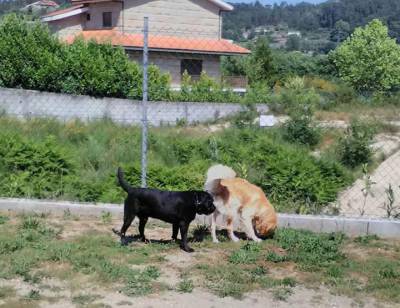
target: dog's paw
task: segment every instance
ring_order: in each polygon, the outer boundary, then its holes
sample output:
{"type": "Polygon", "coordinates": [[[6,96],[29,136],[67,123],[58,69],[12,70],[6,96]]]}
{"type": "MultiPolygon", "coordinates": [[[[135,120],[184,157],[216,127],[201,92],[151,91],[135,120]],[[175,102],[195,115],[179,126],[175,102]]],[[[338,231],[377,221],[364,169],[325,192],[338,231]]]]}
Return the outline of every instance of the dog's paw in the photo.
{"type": "Polygon", "coordinates": [[[189,247],[185,248],[183,247],[181,247],[183,251],[184,250],[186,252],[190,253],[194,252],[194,249],[193,249],[189,247]]]}
{"type": "Polygon", "coordinates": [[[230,238],[232,239],[231,240],[234,242],[239,242],[240,240],[238,237],[234,236],[230,238]]]}
{"type": "Polygon", "coordinates": [[[219,240],[217,239],[213,239],[213,243],[219,243],[219,240]]]}
{"type": "Polygon", "coordinates": [[[262,239],[255,237],[257,238],[253,238],[253,241],[258,242],[256,243],[262,242],[262,239]]]}

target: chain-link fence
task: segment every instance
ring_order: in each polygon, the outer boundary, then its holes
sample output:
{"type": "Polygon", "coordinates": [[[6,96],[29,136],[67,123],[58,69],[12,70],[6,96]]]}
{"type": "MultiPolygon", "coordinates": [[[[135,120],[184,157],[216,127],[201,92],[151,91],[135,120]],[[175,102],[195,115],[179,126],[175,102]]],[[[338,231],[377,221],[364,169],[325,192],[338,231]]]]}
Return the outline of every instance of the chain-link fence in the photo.
{"type": "MultiPolygon", "coordinates": [[[[59,193],[64,199],[70,196],[81,201],[97,201],[110,202],[119,201],[116,192],[108,189],[110,175],[119,163],[127,165],[128,171],[140,175],[134,181],[138,185],[168,189],[201,189],[205,171],[213,163],[229,164],[242,176],[260,186],[267,194],[279,210],[300,213],[323,213],[355,216],[394,217],[399,214],[400,138],[398,131],[398,111],[396,107],[389,113],[382,108],[373,109],[367,118],[362,111],[346,110],[328,113],[320,108],[312,118],[287,112],[284,107],[289,101],[300,104],[306,95],[315,97],[317,90],[323,88],[322,80],[293,79],[291,87],[278,81],[273,89],[266,87],[256,94],[246,75],[223,66],[227,58],[242,58],[250,56],[250,50],[222,38],[220,28],[203,21],[196,26],[178,27],[166,27],[164,23],[150,19],[131,26],[126,25],[115,30],[84,31],[82,35],[85,40],[95,39],[99,43],[109,42],[113,45],[122,46],[130,59],[143,67],[143,84],[135,85],[141,88],[143,100],[100,98],[12,89],[0,89],[0,108],[5,114],[1,122],[5,131],[7,126],[15,126],[18,132],[29,131],[29,138],[39,139],[32,131],[36,126],[28,121],[35,118],[54,119],[64,126],[54,128],[55,138],[73,148],[80,161],[74,175],[84,170],[87,181],[71,182],[66,190],[59,193]],[[156,69],[169,78],[167,82],[157,82],[156,69]],[[6,119],[27,120],[27,128],[6,119]],[[95,122],[100,123],[96,129],[83,127],[95,122]],[[108,122],[116,123],[118,128],[112,130],[107,127],[108,122]],[[169,89],[159,96],[159,90],[167,84],[169,89]],[[354,124],[350,116],[356,116],[362,124],[354,124]],[[314,82],[312,92],[306,84],[314,82]],[[133,141],[127,136],[127,132],[131,132],[133,141]],[[141,127],[141,134],[137,133],[136,127],[141,127]],[[86,123],[75,124],[76,119],[86,123]],[[311,145],[310,139],[318,141],[311,145]]],[[[0,183],[0,191],[6,191],[5,196],[42,197],[42,194],[17,189],[18,184],[30,182],[23,177],[25,169],[16,163],[4,168],[0,164],[0,170],[10,173],[5,177],[9,183],[0,183]],[[10,170],[18,170],[18,175],[14,180],[10,170]]],[[[39,189],[54,189],[38,184],[39,189]]],[[[323,92],[317,99],[325,99],[323,92]]]]}

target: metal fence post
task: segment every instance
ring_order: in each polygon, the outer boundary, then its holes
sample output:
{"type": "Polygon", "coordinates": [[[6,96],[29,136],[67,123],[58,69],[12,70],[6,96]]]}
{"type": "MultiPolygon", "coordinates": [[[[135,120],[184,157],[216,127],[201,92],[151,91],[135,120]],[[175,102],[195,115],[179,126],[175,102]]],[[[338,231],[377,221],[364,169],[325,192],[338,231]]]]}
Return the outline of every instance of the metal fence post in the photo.
{"type": "Polygon", "coordinates": [[[142,109],[142,133],[141,166],[141,180],[142,188],[146,188],[147,184],[147,139],[148,131],[147,133],[148,127],[147,111],[148,95],[148,31],[149,33],[148,17],[144,17],[143,42],[143,86],[142,109]]]}

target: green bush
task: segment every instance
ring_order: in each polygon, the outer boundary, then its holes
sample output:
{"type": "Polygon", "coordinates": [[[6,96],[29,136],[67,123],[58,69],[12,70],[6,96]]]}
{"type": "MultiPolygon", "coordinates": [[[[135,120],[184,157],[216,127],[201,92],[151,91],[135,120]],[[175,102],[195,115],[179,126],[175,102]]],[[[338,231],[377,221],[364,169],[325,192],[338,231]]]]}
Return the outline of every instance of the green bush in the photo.
{"type": "MultiPolygon", "coordinates": [[[[29,120],[22,122],[0,117],[0,170],[3,176],[0,180],[0,195],[14,197],[54,198],[94,202],[121,202],[125,194],[116,182],[116,168],[122,165],[127,179],[133,186],[140,186],[140,131],[134,127],[123,128],[106,120],[87,124],[76,122],[63,124],[47,120],[29,120]],[[45,140],[48,135],[52,135],[51,139],[45,140]]],[[[254,128],[229,129],[212,135],[200,136],[186,135],[186,130],[180,133],[173,129],[153,130],[149,137],[149,155],[148,186],[170,190],[182,190],[203,189],[205,171],[214,163],[224,163],[240,171],[251,181],[262,188],[277,208],[296,212],[298,204],[316,204],[323,206],[335,200],[338,191],[347,185],[351,179],[340,165],[332,161],[319,160],[310,156],[305,148],[283,142],[275,132],[254,128]]]]}
{"type": "Polygon", "coordinates": [[[350,125],[345,134],[338,142],[337,151],[340,161],[346,166],[353,168],[357,167],[363,164],[370,162],[372,155],[372,150],[370,146],[374,135],[375,131],[374,127],[367,123],[364,123],[359,121],[353,120],[350,125]]]}
{"type": "MultiPolygon", "coordinates": [[[[73,43],[68,45],[60,43],[56,37],[52,36],[43,24],[36,22],[29,22],[15,15],[8,15],[0,23],[0,84],[6,87],[31,89],[45,91],[88,95],[104,97],[115,97],[140,99],[142,95],[142,70],[138,64],[129,60],[123,49],[114,47],[109,44],[98,44],[94,42],[88,42],[78,39],[73,43]]],[[[155,66],[149,66],[149,98],[156,100],[169,99],[169,76],[161,73],[155,66]]]]}
{"type": "Polygon", "coordinates": [[[182,77],[181,91],[171,94],[171,100],[177,101],[192,102],[241,102],[242,98],[238,95],[233,93],[228,87],[219,83],[204,72],[202,72],[198,81],[193,81],[186,71],[182,77]]]}
{"type": "Polygon", "coordinates": [[[320,130],[314,125],[310,116],[296,116],[292,118],[284,124],[283,129],[283,135],[284,139],[288,141],[293,143],[297,143],[310,146],[312,147],[316,145],[320,142],[321,137],[320,130]]]}
{"type": "Polygon", "coordinates": [[[37,143],[17,135],[0,134],[0,170],[3,175],[0,180],[0,191],[2,196],[22,196],[40,198],[55,198],[63,195],[66,183],[70,175],[74,172],[75,166],[64,150],[56,144],[55,140],[51,139],[44,140],[43,142],[37,143]]]}

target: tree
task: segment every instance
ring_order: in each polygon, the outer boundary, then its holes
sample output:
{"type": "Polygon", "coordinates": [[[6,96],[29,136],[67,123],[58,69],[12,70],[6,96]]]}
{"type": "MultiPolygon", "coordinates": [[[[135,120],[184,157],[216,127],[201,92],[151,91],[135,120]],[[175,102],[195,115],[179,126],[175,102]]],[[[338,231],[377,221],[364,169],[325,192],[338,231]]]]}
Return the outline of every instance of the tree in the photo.
{"type": "Polygon", "coordinates": [[[331,52],[330,56],[337,69],[340,78],[353,86],[360,91],[383,91],[392,89],[400,86],[400,48],[395,39],[391,39],[388,34],[388,28],[380,21],[375,19],[363,28],[357,28],[353,34],[342,44],[335,50],[331,52]]]}
{"type": "Polygon", "coordinates": [[[297,35],[289,35],[286,44],[286,49],[289,51],[299,51],[301,46],[301,40],[299,36],[297,35]]]}
{"type": "Polygon", "coordinates": [[[348,22],[341,20],[340,20],[336,22],[334,28],[331,32],[330,35],[330,39],[332,42],[336,42],[338,43],[342,42],[349,36],[351,32],[350,25],[348,22]]]}
{"type": "Polygon", "coordinates": [[[249,80],[251,84],[270,81],[275,72],[275,68],[272,54],[267,40],[261,37],[257,41],[254,49],[250,58],[248,67],[247,68],[247,73],[249,80]]]}

